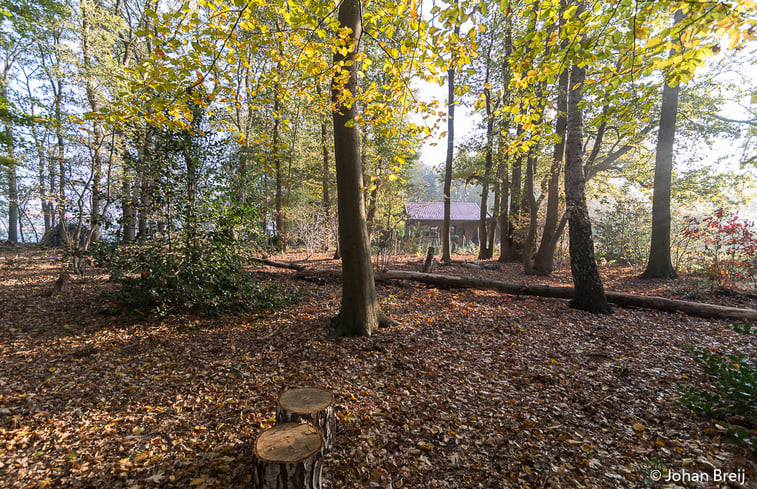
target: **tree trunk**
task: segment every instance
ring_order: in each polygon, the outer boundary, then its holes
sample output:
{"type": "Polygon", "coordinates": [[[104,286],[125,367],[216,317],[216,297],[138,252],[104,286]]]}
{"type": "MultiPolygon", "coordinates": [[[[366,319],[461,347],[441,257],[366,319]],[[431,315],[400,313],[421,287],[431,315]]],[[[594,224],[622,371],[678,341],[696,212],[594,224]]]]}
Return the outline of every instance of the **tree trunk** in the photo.
{"type": "Polygon", "coordinates": [[[353,101],[345,103],[343,92],[355,93],[357,85],[357,66],[354,62],[362,32],[362,21],[361,2],[357,0],[345,0],[340,4],[338,17],[341,26],[352,33],[345,41],[348,52],[344,55],[337,51],[333,60],[340,68],[335,75],[332,83],[335,159],[336,164],[340,251],[342,256],[343,282],[343,293],[340,313],[334,318],[335,330],[333,336],[367,336],[376,332],[379,326],[391,323],[382,312],[377,300],[366,219],[364,198],[362,190],[364,186],[360,161],[360,143],[358,129],[355,125],[356,109],[353,101]],[[340,80],[343,70],[350,72],[346,84],[340,80]]]}
{"type": "MultiPolygon", "coordinates": [[[[522,165],[523,155],[513,158],[512,170],[510,182],[511,189],[510,194],[509,231],[508,239],[510,246],[510,256],[511,260],[520,260],[522,255],[521,224],[521,216],[523,203],[522,180],[522,165]]],[[[516,138],[520,138],[523,132],[521,124],[516,131],[516,138]]]]}
{"type": "Polygon", "coordinates": [[[492,251],[488,245],[488,225],[487,220],[489,184],[493,160],[494,118],[491,93],[489,88],[491,56],[493,41],[489,44],[486,56],[486,71],[484,89],[486,116],[486,133],[485,166],[482,187],[479,228],[479,249],[478,260],[488,259],[492,257],[492,251]]]}
{"type": "MultiPolygon", "coordinates": [[[[7,168],[8,190],[8,241],[14,243],[18,243],[18,228],[19,224],[18,201],[17,176],[14,151],[13,130],[10,120],[5,120],[5,137],[8,147],[8,155],[11,162],[7,168]]],[[[7,100],[7,91],[8,67],[3,74],[3,78],[0,82],[0,86],[2,90],[0,94],[0,100],[4,101],[7,100]]]]}
{"type": "Polygon", "coordinates": [[[272,146],[275,174],[275,215],[276,237],[276,246],[279,251],[285,251],[286,247],[284,232],[284,220],[282,212],[283,193],[282,192],[282,175],[281,160],[279,155],[280,121],[279,110],[280,112],[279,90],[279,86],[277,83],[274,87],[273,127],[272,142],[272,146]]]}
{"type": "MultiPolygon", "coordinates": [[[[585,79],[585,68],[574,64],[571,71],[570,89],[568,103],[566,149],[565,182],[566,204],[569,220],[569,245],[571,268],[575,291],[572,303],[573,307],[590,312],[608,314],[610,310],[598,271],[595,256],[591,225],[586,202],[585,189],[585,179],[582,162],[583,156],[583,114],[580,106],[582,99],[582,90],[585,79]]],[[[583,4],[579,3],[578,12],[583,11],[583,4]]]]}
{"type": "Polygon", "coordinates": [[[510,193],[509,170],[507,166],[509,159],[507,156],[505,161],[501,163],[500,171],[504,177],[501,181],[501,202],[499,219],[500,233],[500,254],[498,261],[504,263],[512,260],[512,251],[510,245],[510,220],[509,213],[510,193]]]}
{"type": "Polygon", "coordinates": [[[257,489],[320,489],[322,485],[323,456],[321,452],[323,445],[323,441],[321,435],[316,428],[309,424],[303,423],[286,423],[271,427],[263,432],[256,440],[254,446],[255,461],[252,470],[252,488],[257,489]]]}
{"type": "Polygon", "coordinates": [[[546,276],[552,273],[554,266],[554,254],[562,232],[558,232],[559,190],[560,174],[564,157],[565,141],[565,136],[567,125],[567,94],[569,78],[569,69],[565,68],[561,74],[558,83],[557,109],[558,113],[555,129],[558,140],[554,146],[548,186],[546,214],[544,228],[540,245],[534,260],[534,271],[539,275],[546,276]]]}
{"type": "MultiPolygon", "coordinates": [[[[455,68],[453,67],[447,71],[448,83],[448,116],[447,147],[445,166],[445,171],[443,197],[443,217],[442,234],[441,238],[442,242],[442,254],[441,261],[445,263],[451,263],[451,193],[452,168],[454,148],[454,123],[455,101],[455,68]]],[[[458,23],[454,29],[455,34],[459,34],[460,28],[458,23]]],[[[452,60],[449,65],[453,65],[452,60]]]]}
{"type": "Polygon", "coordinates": [[[533,274],[533,256],[535,247],[538,221],[538,205],[534,193],[534,183],[538,145],[534,145],[530,150],[526,162],[525,196],[529,211],[529,224],[526,238],[524,241],[522,259],[525,274],[533,274]]]}
{"type": "MultiPolygon", "coordinates": [[[[87,247],[90,241],[99,239],[100,230],[100,211],[102,168],[102,147],[103,143],[102,128],[98,120],[92,119],[92,139],[90,148],[93,154],[92,165],[92,180],[90,212],[90,237],[87,241],[87,247]]],[[[92,69],[90,38],[90,19],[89,0],[80,1],[82,21],[82,55],[85,84],[85,91],[90,110],[94,114],[99,113],[99,105],[95,91],[92,69]]]]}
{"type": "Polygon", "coordinates": [[[334,409],[335,402],[333,394],[329,390],[318,388],[298,388],[285,390],[279,397],[276,409],[276,425],[290,422],[301,423],[308,423],[316,427],[323,437],[323,454],[333,450],[335,440],[336,420],[334,409]]]}
{"type": "MultiPolygon", "coordinates": [[[[656,153],[653,198],[652,217],[652,228],[649,258],[646,269],[640,277],[645,278],[660,278],[667,279],[674,278],[678,275],[672,264],[670,254],[670,239],[671,221],[670,204],[671,182],[673,162],[673,153],[678,105],[679,85],[672,86],[666,81],[663,89],[661,112],[656,153]]],[[[677,10],[674,17],[676,25],[683,17],[682,10],[677,10]]],[[[671,58],[677,53],[674,48],[670,54],[671,58]]]]}

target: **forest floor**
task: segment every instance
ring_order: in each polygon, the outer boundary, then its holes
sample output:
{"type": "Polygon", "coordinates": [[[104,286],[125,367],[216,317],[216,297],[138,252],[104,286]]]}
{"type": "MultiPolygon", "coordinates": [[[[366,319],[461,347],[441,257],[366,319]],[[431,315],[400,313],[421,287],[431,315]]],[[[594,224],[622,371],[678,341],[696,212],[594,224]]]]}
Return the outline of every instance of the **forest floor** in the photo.
{"type": "MultiPolygon", "coordinates": [[[[59,487],[82,488],[247,488],[252,442],[261,429],[272,424],[278,391],[289,386],[324,386],[336,395],[338,424],[336,447],[326,460],[323,477],[327,488],[472,488],[757,487],[757,459],[747,447],[728,444],[726,432],[710,420],[698,417],[679,403],[679,384],[706,385],[712,382],[692,360],[689,345],[757,356],[757,337],[739,335],[725,322],[639,309],[617,308],[611,316],[596,316],[570,309],[566,300],[509,296],[490,291],[441,289],[400,281],[377,284],[382,309],[401,323],[369,338],[328,339],[331,317],[338,312],[341,290],[337,279],[300,280],[290,271],[259,267],[254,270],[261,280],[277,280],[300,299],[281,310],[255,315],[156,318],[119,313],[106,275],[97,269],[73,281],[64,295],[44,296],[64,266],[57,251],[0,247],[0,486],[10,488],[59,487]],[[713,477],[716,470],[740,473],[746,483],[652,482],[650,475],[654,469],[713,477]]],[[[756,308],[757,300],[741,295],[725,295],[687,277],[667,282],[638,280],[639,269],[603,267],[606,289],[756,308]]],[[[569,271],[564,268],[549,279],[526,277],[515,263],[492,271],[456,264],[434,270],[442,274],[480,277],[518,283],[570,284],[569,271]]],[[[404,256],[389,268],[413,269],[408,261],[423,258],[404,256]]],[[[311,261],[313,267],[338,267],[338,261],[311,261]]]]}

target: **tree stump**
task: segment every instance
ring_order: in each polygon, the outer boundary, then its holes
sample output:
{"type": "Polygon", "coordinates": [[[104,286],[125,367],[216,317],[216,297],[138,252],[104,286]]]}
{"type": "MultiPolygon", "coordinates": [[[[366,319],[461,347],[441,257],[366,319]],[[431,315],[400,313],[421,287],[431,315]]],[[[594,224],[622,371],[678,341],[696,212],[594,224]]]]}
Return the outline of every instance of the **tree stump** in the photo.
{"type": "Polygon", "coordinates": [[[320,388],[297,388],[286,390],[280,395],[276,410],[276,424],[291,422],[307,422],[318,428],[324,440],[324,451],[329,451],[333,448],[336,423],[334,408],[334,396],[330,391],[320,388]]]}
{"type": "Polygon", "coordinates": [[[255,441],[254,448],[255,460],[252,477],[252,488],[257,489],[322,489],[322,482],[323,454],[322,456],[323,439],[317,428],[307,423],[285,423],[268,428],[255,441]]]}
{"type": "Polygon", "coordinates": [[[434,259],[435,249],[433,246],[429,246],[425,260],[421,271],[424,273],[429,273],[433,271],[434,265],[434,259]]]}

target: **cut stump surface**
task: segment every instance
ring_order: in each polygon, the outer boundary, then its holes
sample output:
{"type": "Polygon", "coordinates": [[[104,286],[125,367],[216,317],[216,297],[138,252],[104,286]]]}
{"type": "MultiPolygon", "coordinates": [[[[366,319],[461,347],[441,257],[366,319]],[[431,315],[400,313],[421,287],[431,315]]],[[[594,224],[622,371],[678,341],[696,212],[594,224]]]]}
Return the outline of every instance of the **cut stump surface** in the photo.
{"type": "Polygon", "coordinates": [[[295,388],[284,391],[280,396],[276,410],[276,420],[277,424],[293,422],[304,422],[309,423],[317,427],[323,437],[324,443],[324,450],[328,451],[333,448],[335,427],[336,422],[334,410],[334,396],[330,391],[320,388],[295,388]]]}
{"type": "Polygon", "coordinates": [[[323,439],[317,428],[309,424],[303,423],[286,423],[271,427],[263,432],[257,439],[254,446],[255,462],[253,473],[253,489],[320,489],[322,485],[321,476],[323,464],[322,450],[323,446],[323,439]]]}

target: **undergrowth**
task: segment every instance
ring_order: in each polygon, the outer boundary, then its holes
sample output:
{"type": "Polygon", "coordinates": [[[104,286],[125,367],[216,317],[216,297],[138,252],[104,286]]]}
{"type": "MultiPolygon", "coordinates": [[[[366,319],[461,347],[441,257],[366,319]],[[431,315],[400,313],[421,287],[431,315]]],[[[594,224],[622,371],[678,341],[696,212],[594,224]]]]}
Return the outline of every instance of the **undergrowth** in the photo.
{"type": "Polygon", "coordinates": [[[200,241],[193,245],[176,247],[170,250],[164,245],[129,246],[101,243],[91,252],[96,264],[107,269],[111,280],[122,285],[118,297],[127,308],[138,311],[151,312],[158,316],[189,313],[215,315],[225,312],[244,312],[276,309],[292,302],[295,298],[276,283],[259,281],[245,268],[248,264],[245,254],[227,242],[215,240],[211,237],[200,241]]]}
{"type": "MultiPolygon", "coordinates": [[[[712,380],[711,387],[701,388],[689,385],[679,385],[681,395],[680,402],[699,415],[714,420],[728,432],[730,442],[749,445],[753,450],[757,450],[757,364],[754,358],[750,358],[745,354],[735,354],[725,355],[702,348],[689,348],[694,361],[699,364],[712,380]]],[[[735,331],[744,335],[753,335],[751,323],[730,325],[735,331]]]]}

